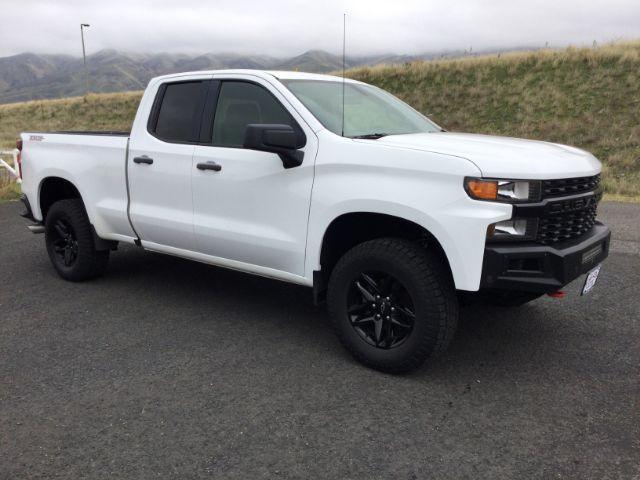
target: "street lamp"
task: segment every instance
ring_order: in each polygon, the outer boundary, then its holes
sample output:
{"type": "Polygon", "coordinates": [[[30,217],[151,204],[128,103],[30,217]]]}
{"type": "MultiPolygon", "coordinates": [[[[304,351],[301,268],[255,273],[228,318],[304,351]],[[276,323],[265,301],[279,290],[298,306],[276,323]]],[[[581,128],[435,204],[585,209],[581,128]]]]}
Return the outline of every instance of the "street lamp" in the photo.
{"type": "Polygon", "coordinates": [[[85,73],[85,95],[88,95],[89,91],[89,79],[87,66],[86,61],[86,57],[84,37],[84,28],[86,27],[90,27],[90,25],[85,23],[80,24],[81,32],[82,47],[83,57],[83,61],[85,73]]]}

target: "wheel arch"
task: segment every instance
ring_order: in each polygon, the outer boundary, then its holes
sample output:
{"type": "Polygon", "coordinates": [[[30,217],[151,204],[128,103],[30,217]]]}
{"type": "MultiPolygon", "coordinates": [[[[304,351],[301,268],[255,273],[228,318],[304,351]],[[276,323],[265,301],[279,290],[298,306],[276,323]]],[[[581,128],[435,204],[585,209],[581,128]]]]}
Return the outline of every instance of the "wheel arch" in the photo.
{"type": "Polygon", "coordinates": [[[84,202],[81,194],[79,190],[73,182],[65,178],[58,176],[49,176],[42,179],[39,186],[38,193],[38,206],[44,223],[46,216],[51,206],[56,202],[60,200],[77,198],[84,202]]]}
{"type": "Polygon", "coordinates": [[[49,210],[53,204],[61,200],[74,199],[78,199],[82,204],[90,224],[96,250],[100,251],[117,249],[118,242],[110,240],[106,240],[99,237],[94,226],[89,213],[87,209],[81,193],[74,183],[65,178],[57,176],[48,176],[41,181],[39,186],[38,203],[43,225],[46,221],[46,217],[49,210]]]}
{"type": "Polygon", "coordinates": [[[313,280],[314,300],[318,303],[324,299],[324,294],[332,271],[339,259],[350,249],[363,242],[377,238],[394,237],[409,239],[424,244],[425,248],[432,248],[441,259],[449,274],[453,276],[452,270],[447,253],[440,241],[431,231],[415,221],[393,214],[371,211],[354,211],[340,214],[331,221],[324,230],[317,259],[319,270],[313,270],[313,280]]]}

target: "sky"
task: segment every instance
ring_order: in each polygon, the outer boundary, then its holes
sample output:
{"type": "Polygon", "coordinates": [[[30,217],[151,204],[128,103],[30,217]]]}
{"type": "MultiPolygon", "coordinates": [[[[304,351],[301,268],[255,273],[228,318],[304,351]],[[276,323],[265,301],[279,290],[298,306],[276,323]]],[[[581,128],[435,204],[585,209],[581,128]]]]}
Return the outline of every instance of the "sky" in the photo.
{"type": "Polygon", "coordinates": [[[79,23],[90,23],[85,36],[88,54],[106,48],[139,53],[238,53],[283,57],[296,55],[310,49],[320,49],[339,54],[342,49],[343,12],[347,14],[346,42],[348,55],[437,53],[469,49],[476,51],[520,47],[532,47],[600,44],[621,39],[640,38],[640,0],[318,0],[312,1],[282,0],[0,0],[0,57],[24,52],[81,55],[79,23]]]}

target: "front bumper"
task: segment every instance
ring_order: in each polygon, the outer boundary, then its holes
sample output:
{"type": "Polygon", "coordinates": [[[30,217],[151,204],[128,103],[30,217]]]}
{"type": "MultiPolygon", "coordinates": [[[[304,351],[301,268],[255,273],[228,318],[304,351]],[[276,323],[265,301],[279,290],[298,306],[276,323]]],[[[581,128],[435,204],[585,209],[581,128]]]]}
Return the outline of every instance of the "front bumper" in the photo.
{"type": "Polygon", "coordinates": [[[488,244],[485,248],[481,282],[481,289],[526,291],[543,294],[556,291],[596,266],[608,256],[611,232],[606,225],[597,222],[587,235],[576,239],[548,246],[532,243],[488,244]]]}

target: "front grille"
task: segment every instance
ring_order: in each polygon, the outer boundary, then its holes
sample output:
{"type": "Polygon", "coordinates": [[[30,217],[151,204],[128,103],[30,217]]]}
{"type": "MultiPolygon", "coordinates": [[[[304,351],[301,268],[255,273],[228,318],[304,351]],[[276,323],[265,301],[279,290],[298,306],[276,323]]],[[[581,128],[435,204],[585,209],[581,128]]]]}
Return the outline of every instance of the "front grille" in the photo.
{"type": "Polygon", "coordinates": [[[587,192],[595,190],[599,187],[600,181],[600,174],[594,176],[551,180],[546,180],[542,182],[542,198],[556,197],[573,195],[587,192]]]}
{"type": "Polygon", "coordinates": [[[597,203],[595,202],[586,208],[581,210],[542,217],[539,221],[539,225],[537,239],[540,243],[547,245],[578,237],[588,232],[594,226],[596,219],[597,207],[597,203]]]}

